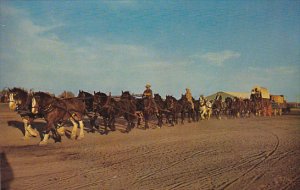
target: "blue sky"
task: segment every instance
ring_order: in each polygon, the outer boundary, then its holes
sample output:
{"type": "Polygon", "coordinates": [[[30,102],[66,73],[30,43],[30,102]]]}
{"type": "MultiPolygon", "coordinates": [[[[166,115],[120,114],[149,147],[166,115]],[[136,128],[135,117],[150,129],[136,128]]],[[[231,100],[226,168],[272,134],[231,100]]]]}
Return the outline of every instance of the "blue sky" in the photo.
{"type": "Polygon", "coordinates": [[[128,90],[135,93],[141,93],[146,83],[151,83],[153,91],[162,95],[173,95],[177,97],[184,93],[186,87],[190,87],[195,98],[201,94],[208,95],[217,91],[234,91],[249,92],[253,86],[260,85],[268,88],[272,94],[285,94],[289,101],[300,101],[300,1],[156,1],[80,1],[8,1],[0,0],[1,39],[0,48],[0,88],[17,86],[35,90],[48,91],[58,94],[64,90],[69,90],[77,94],[78,90],[111,92],[116,95],[120,94],[122,90],[128,90]]]}

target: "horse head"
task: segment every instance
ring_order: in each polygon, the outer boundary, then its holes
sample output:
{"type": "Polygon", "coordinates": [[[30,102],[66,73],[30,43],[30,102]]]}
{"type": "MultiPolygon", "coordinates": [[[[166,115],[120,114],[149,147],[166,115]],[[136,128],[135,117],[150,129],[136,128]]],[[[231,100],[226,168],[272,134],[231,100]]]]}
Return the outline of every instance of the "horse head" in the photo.
{"type": "Polygon", "coordinates": [[[121,99],[125,100],[123,99],[130,100],[132,99],[132,97],[129,91],[122,91],[121,98],[121,99]]]}
{"type": "Polygon", "coordinates": [[[26,90],[19,88],[14,88],[12,89],[8,89],[9,99],[9,108],[14,111],[17,110],[18,110],[22,107],[24,109],[27,104],[28,92],[26,90]]]}
{"type": "Polygon", "coordinates": [[[166,103],[167,109],[173,109],[174,108],[175,100],[177,100],[173,97],[168,95],[166,97],[166,103]]]}
{"type": "Polygon", "coordinates": [[[108,105],[109,98],[106,94],[99,91],[100,92],[94,92],[93,102],[93,106],[94,110],[98,108],[98,106],[101,106],[102,107],[106,105],[107,103],[108,105]]]}
{"type": "Polygon", "coordinates": [[[56,98],[52,96],[48,93],[42,92],[37,92],[32,94],[31,108],[31,112],[35,114],[37,114],[41,112],[46,112],[52,107],[53,99],[56,98]]]}

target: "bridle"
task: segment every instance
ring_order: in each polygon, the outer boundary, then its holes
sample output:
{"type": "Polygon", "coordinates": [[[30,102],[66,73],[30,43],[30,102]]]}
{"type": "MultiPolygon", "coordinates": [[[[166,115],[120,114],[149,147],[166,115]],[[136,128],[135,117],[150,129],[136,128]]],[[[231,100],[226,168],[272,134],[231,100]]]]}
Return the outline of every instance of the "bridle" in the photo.
{"type": "Polygon", "coordinates": [[[14,103],[16,106],[16,110],[19,110],[19,106],[21,105],[21,101],[19,100],[15,100],[15,98],[14,98],[17,94],[13,92],[11,93],[9,93],[9,103],[14,103]]]}
{"type": "MultiPolygon", "coordinates": [[[[97,101],[95,101],[95,97],[99,98],[104,97],[106,97],[104,96],[98,95],[94,95],[93,108],[94,109],[95,109],[99,108],[99,105],[101,102],[101,100],[100,102],[98,98],[97,101]]],[[[102,110],[106,108],[110,108],[109,104],[111,97],[112,96],[106,96],[107,97],[107,98],[104,104],[102,105],[100,105],[100,108],[99,110],[102,110]]]]}
{"type": "Polygon", "coordinates": [[[41,106],[37,101],[36,99],[38,99],[34,96],[33,95],[32,102],[35,102],[36,105],[34,106],[32,106],[32,110],[33,108],[37,109],[37,112],[42,112],[40,113],[46,114],[54,110],[54,108],[53,104],[55,101],[55,99],[52,100],[49,104],[45,106],[41,106]]]}
{"type": "MultiPolygon", "coordinates": [[[[174,107],[174,101],[171,97],[169,100],[169,104],[168,109],[172,110],[174,107]]],[[[168,104],[167,103],[167,105],[168,105],[168,104]]]]}

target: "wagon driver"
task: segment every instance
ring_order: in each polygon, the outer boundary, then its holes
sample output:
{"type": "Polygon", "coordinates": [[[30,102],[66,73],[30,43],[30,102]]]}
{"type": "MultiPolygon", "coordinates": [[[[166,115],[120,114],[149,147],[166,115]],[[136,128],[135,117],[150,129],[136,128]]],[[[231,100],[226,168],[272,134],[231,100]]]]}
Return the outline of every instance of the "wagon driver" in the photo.
{"type": "Polygon", "coordinates": [[[186,94],[185,95],[188,101],[191,105],[191,106],[194,111],[194,107],[193,98],[191,92],[192,91],[188,88],[186,88],[186,94]]]}
{"type": "Polygon", "coordinates": [[[141,97],[145,98],[149,98],[149,100],[150,100],[152,104],[156,114],[158,113],[158,111],[156,103],[153,98],[153,93],[151,89],[150,90],[151,86],[148,82],[148,84],[146,84],[145,88],[146,88],[143,93],[143,96],[141,97]]]}

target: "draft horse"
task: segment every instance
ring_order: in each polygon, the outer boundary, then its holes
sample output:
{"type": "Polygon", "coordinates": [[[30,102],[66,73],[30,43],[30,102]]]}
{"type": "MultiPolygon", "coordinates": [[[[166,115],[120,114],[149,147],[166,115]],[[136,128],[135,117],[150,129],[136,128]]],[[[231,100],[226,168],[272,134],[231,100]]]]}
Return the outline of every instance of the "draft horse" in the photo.
{"type": "Polygon", "coordinates": [[[169,121],[173,127],[175,122],[175,124],[178,124],[178,116],[180,112],[181,114],[181,124],[185,123],[184,122],[184,112],[183,107],[173,96],[167,95],[166,98],[166,109],[170,112],[170,116],[172,117],[169,121]]]}
{"type": "Polygon", "coordinates": [[[193,109],[191,104],[188,100],[185,95],[182,94],[181,98],[178,101],[178,103],[182,105],[182,113],[180,114],[183,114],[183,118],[185,118],[185,115],[187,112],[188,116],[188,121],[190,124],[191,120],[195,121],[195,117],[193,116],[195,116],[194,109],[193,109]]]}
{"type": "MultiPolygon", "coordinates": [[[[54,136],[58,135],[56,134],[55,126],[68,120],[72,122],[73,126],[71,135],[71,139],[76,139],[78,123],[80,127],[80,132],[78,140],[84,138],[84,133],[83,129],[84,129],[83,119],[85,112],[85,106],[84,102],[77,98],[60,99],[49,94],[44,92],[37,92],[33,93],[32,102],[32,113],[37,114],[39,113],[43,115],[46,121],[46,125],[44,129],[44,135],[43,140],[38,145],[46,145],[48,142],[50,130],[54,136]]],[[[59,139],[61,137],[58,134],[59,139]]]]}
{"type": "MultiPolygon", "coordinates": [[[[151,118],[151,116],[155,115],[158,121],[157,125],[159,126],[157,127],[162,127],[162,116],[159,111],[155,102],[153,98],[152,100],[152,97],[146,97],[146,96],[141,99],[136,99],[137,112],[138,111],[142,112],[142,113],[144,117],[145,127],[145,129],[149,129],[149,122],[151,118]]],[[[138,121],[138,126],[140,123],[140,121],[138,121]]]]}
{"type": "Polygon", "coordinates": [[[98,117],[96,113],[95,114],[94,105],[94,95],[88,92],[86,92],[81,90],[80,89],[77,97],[84,102],[86,109],[86,115],[88,116],[90,123],[92,132],[93,130],[94,132],[94,126],[98,131],[99,129],[99,125],[96,124],[97,117],[98,117]]]}
{"type": "Polygon", "coordinates": [[[10,110],[15,111],[21,116],[23,123],[24,127],[24,131],[25,131],[23,139],[26,140],[30,138],[31,136],[34,137],[38,136],[38,133],[33,129],[31,125],[34,119],[43,117],[43,115],[39,114],[33,114],[31,111],[31,94],[26,91],[26,90],[19,88],[15,88],[11,89],[8,89],[9,95],[9,106],[10,110]]]}

